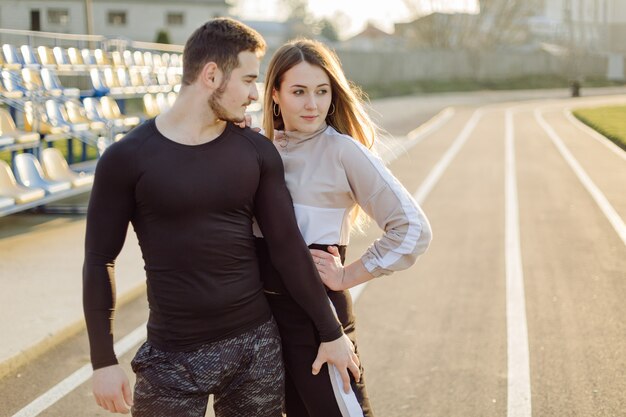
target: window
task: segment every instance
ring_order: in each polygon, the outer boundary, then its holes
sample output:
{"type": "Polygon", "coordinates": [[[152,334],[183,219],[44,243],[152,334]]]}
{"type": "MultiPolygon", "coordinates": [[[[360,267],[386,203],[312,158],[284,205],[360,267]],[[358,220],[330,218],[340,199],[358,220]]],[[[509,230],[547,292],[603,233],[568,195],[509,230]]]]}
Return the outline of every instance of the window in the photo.
{"type": "Polygon", "coordinates": [[[109,11],[108,14],[108,21],[109,25],[114,26],[126,26],[127,20],[127,15],[125,11],[109,11]]]}
{"type": "Polygon", "coordinates": [[[47,11],[48,23],[55,25],[61,25],[66,26],[69,22],[69,9],[48,9],[47,11]]]}
{"type": "Polygon", "coordinates": [[[180,26],[184,24],[184,17],[183,13],[168,13],[167,16],[167,24],[173,26],[180,26]]]}

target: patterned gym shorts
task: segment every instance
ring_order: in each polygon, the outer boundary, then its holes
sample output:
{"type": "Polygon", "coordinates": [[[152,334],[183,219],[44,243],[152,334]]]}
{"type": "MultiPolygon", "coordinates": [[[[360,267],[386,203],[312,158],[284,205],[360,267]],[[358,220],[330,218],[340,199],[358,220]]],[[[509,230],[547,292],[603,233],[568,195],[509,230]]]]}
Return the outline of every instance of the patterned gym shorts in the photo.
{"type": "Polygon", "coordinates": [[[282,360],[280,336],[273,319],[238,336],[207,344],[194,351],[186,352],[169,352],[161,350],[146,342],[140,348],[131,363],[132,369],[137,374],[132,412],[133,417],[205,417],[209,393],[214,395],[214,409],[216,417],[281,417],[284,398],[284,370],[282,360]]]}

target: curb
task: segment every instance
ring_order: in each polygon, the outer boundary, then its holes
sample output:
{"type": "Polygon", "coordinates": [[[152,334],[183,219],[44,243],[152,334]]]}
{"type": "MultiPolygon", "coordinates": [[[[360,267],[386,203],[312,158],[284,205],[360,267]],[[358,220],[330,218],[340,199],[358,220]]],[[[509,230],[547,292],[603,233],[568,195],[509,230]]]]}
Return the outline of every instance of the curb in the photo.
{"type": "MultiPolygon", "coordinates": [[[[16,370],[20,367],[34,360],[78,333],[87,328],[84,319],[80,318],[55,333],[50,334],[38,342],[4,361],[0,362],[0,380],[16,370]]],[[[117,299],[116,305],[116,309],[136,299],[140,296],[145,293],[146,289],[145,281],[127,291],[117,299]]]]}

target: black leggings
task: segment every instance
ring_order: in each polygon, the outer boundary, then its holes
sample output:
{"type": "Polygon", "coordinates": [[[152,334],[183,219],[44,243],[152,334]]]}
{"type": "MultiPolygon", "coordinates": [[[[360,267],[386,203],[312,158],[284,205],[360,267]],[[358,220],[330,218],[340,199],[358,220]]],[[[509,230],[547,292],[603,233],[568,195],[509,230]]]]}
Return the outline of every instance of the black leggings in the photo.
{"type": "MultiPolygon", "coordinates": [[[[314,324],[303,309],[288,295],[280,276],[271,263],[268,251],[263,239],[257,239],[257,252],[261,274],[266,294],[281,335],[283,354],[286,371],[286,405],[287,417],[373,417],[365,387],[363,372],[359,383],[351,380],[352,394],[346,397],[342,393],[344,385],[340,382],[334,387],[329,374],[329,368],[325,364],[317,376],[312,375],[311,368],[318,351],[320,340],[314,324]]],[[[328,295],[334,306],[338,317],[346,334],[357,348],[355,323],[352,307],[352,301],[349,291],[328,291],[328,295]]],[[[346,246],[338,246],[342,262],[345,261],[346,246]]],[[[327,251],[327,245],[310,245],[309,248],[327,251]]],[[[334,374],[334,367],[330,369],[334,374]]]]}
{"type": "MultiPolygon", "coordinates": [[[[352,417],[356,416],[373,417],[365,386],[363,370],[358,384],[351,375],[352,394],[346,397],[336,392],[336,388],[343,391],[343,386],[340,382],[334,389],[330,378],[328,365],[324,365],[318,375],[312,375],[311,366],[316,357],[320,342],[316,328],[304,311],[288,295],[267,295],[281,335],[286,373],[286,407],[287,417],[352,417]]],[[[329,296],[334,304],[345,332],[357,348],[356,336],[349,293],[331,292],[329,296]]]]}

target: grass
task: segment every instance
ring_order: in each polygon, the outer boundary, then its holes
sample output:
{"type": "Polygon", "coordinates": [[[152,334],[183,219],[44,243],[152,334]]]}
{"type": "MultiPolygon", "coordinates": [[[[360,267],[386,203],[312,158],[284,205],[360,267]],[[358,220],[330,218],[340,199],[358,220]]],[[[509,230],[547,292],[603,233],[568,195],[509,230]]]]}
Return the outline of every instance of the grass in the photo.
{"type": "MultiPolygon", "coordinates": [[[[449,92],[462,92],[484,90],[506,90],[560,88],[569,89],[569,81],[567,77],[552,75],[544,76],[529,76],[511,79],[482,81],[469,79],[461,79],[444,81],[440,80],[427,80],[405,81],[393,83],[366,85],[362,87],[370,99],[426,93],[449,92]]],[[[618,86],[625,84],[602,79],[589,78],[583,81],[581,88],[589,87],[618,86]]]]}
{"type": "MultiPolygon", "coordinates": [[[[77,139],[72,140],[72,145],[74,158],[74,162],[79,162],[82,158],[82,143],[77,139]]],[[[68,142],[67,140],[57,140],[59,141],[52,142],[53,146],[61,151],[65,159],[68,160],[69,153],[68,142]]],[[[87,160],[96,159],[97,155],[97,149],[91,146],[87,146],[87,160]]],[[[3,160],[10,164],[12,159],[11,152],[5,151],[0,153],[0,160],[3,160]]]]}
{"type": "Polygon", "coordinates": [[[587,108],[575,110],[573,113],[578,119],[608,138],[623,149],[626,150],[626,106],[608,106],[606,107],[587,108]]]}

